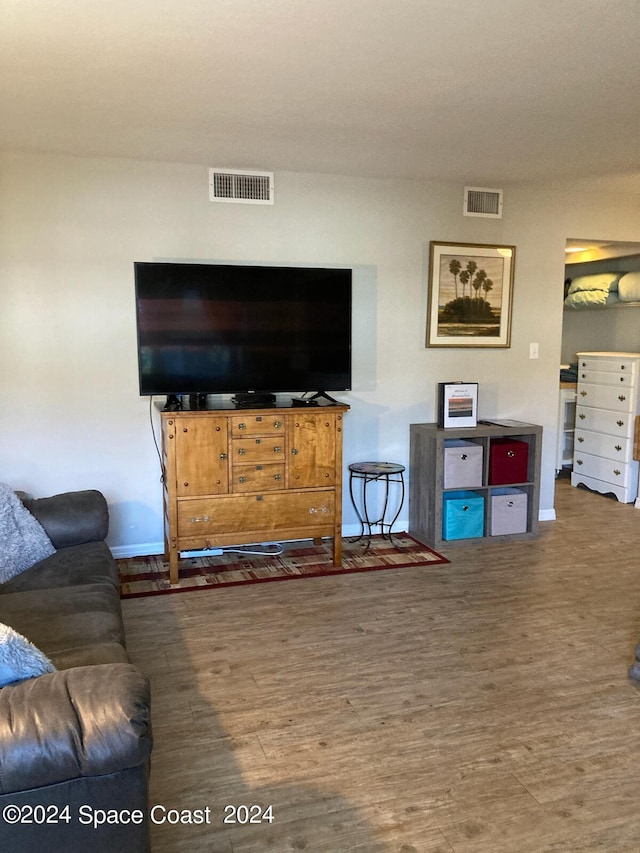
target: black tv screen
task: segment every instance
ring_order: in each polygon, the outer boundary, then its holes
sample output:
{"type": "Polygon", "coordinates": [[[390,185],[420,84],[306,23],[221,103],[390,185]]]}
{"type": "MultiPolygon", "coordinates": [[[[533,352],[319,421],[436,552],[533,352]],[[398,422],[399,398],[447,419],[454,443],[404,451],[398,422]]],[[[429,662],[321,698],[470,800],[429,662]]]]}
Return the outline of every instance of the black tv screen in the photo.
{"type": "Polygon", "coordinates": [[[278,267],[157,262],[135,262],[135,279],[140,395],[145,395],[309,391],[338,391],[351,389],[351,269],[278,267]]]}

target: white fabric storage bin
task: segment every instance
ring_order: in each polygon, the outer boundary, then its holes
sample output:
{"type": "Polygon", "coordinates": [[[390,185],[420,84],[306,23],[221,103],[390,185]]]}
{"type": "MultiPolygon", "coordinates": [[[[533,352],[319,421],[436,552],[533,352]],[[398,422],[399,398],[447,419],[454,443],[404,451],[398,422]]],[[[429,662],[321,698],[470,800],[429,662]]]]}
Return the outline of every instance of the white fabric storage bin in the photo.
{"type": "Polygon", "coordinates": [[[506,487],[492,490],[490,501],[490,536],[527,532],[527,514],[528,498],[527,493],[519,489],[506,487]]]}
{"type": "Polygon", "coordinates": [[[476,488],[482,486],[483,470],[483,447],[473,442],[460,439],[446,439],[444,445],[444,489],[476,488]]]}

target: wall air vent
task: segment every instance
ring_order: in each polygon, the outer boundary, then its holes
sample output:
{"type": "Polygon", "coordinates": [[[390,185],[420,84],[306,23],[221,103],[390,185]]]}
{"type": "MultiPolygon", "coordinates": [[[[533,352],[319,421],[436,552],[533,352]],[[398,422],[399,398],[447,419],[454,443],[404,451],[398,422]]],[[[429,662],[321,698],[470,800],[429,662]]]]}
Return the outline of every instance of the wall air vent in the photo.
{"type": "Polygon", "coordinates": [[[501,189],[492,189],[477,187],[465,187],[464,194],[464,199],[463,214],[467,216],[491,218],[502,218],[503,192],[501,189]]]}
{"type": "Polygon", "coordinates": [[[273,172],[251,171],[231,169],[209,168],[209,193],[210,201],[252,204],[274,204],[274,176],[273,172]]]}

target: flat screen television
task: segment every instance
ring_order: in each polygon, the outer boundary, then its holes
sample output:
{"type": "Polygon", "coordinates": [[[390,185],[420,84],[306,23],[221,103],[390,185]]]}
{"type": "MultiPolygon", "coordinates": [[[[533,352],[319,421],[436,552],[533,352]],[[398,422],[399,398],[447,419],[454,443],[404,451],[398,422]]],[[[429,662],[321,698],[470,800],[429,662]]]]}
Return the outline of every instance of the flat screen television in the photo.
{"type": "Polygon", "coordinates": [[[351,269],[282,267],[162,262],[138,262],[134,263],[140,395],[226,394],[341,391],[351,389],[351,293],[352,273],[351,269]]]}

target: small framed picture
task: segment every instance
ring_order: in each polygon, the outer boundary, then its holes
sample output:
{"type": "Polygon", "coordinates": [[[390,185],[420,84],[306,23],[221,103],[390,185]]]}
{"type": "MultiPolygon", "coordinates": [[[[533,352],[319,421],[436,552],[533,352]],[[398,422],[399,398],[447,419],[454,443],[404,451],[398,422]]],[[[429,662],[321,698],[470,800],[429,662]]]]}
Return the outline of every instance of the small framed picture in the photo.
{"type": "Polygon", "coordinates": [[[478,383],[459,382],[438,383],[438,426],[442,428],[453,427],[464,428],[477,426],[478,383]]]}
{"type": "Polygon", "coordinates": [[[430,246],[429,287],[429,300],[426,347],[510,347],[511,311],[515,257],[515,246],[437,242],[431,241],[430,246]]]}

